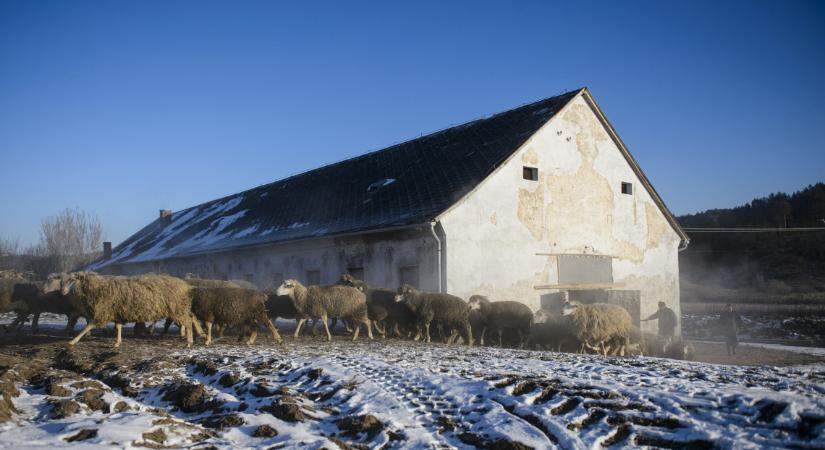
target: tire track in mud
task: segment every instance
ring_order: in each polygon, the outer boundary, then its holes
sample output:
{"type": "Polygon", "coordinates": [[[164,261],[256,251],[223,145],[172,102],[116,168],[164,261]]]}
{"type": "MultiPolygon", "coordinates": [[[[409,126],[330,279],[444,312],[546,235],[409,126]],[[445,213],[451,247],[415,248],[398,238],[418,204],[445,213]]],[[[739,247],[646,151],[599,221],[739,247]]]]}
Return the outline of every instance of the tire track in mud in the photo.
{"type": "Polygon", "coordinates": [[[434,442],[433,448],[446,449],[456,449],[455,445],[451,444],[440,430],[439,423],[461,423],[457,415],[461,409],[455,399],[441,395],[427,385],[427,381],[400,369],[394,368],[381,361],[369,361],[373,363],[377,363],[380,367],[372,367],[358,358],[339,356],[335,360],[344,367],[354,371],[377,385],[383,390],[397,399],[407,410],[411,412],[416,422],[430,435],[434,442]]]}
{"type": "MultiPolygon", "coordinates": [[[[336,361],[344,367],[354,371],[377,385],[383,390],[397,399],[413,416],[416,421],[432,438],[436,442],[434,448],[452,449],[459,448],[475,448],[477,442],[469,441],[467,435],[476,436],[469,432],[471,427],[480,420],[482,415],[490,411],[490,405],[481,394],[472,395],[470,391],[465,398],[456,398],[433,385],[433,380],[426,376],[413,373],[406,369],[399,369],[383,361],[370,360],[368,364],[358,357],[337,356],[336,361]]],[[[556,443],[554,437],[547,435],[547,431],[503,407],[502,413],[511,416],[513,420],[522,424],[526,428],[534,430],[536,435],[545,435],[549,441],[556,443]]]]}

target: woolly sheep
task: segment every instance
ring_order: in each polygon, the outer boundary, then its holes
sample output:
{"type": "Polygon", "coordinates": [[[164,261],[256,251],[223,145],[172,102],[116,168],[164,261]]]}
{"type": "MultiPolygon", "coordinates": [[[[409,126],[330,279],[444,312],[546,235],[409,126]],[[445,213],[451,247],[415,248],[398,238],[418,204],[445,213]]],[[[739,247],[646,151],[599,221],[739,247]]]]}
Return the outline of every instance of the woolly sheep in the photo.
{"type": "MultiPolygon", "coordinates": [[[[347,320],[366,325],[369,339],[373,339],[371,324],[367,312],[366,297],[364,293],[355,288],[340,285],[318,286],[312,286],[306,287],[296,280],[290,279],[284,281],[276,290],[276,295],[285,295],[291,298],[296,309],[300,314],[313,318],[322,319],[328,340],[332,341],[332,336],[329,330],[328,319],[333,318],[347,320]]],[[[299,336],[300,330],[307,318],[301,318],[295,331],[295,338],[299,336]]],[[[356,340],[359,334],[360,327],[356,327],[352,340],[356,340]]]]}
{"type": "Polygon", "coordinates": [[[263,325],[268,328],[274,341],[279,343],[283,341],[268,316],[265,306],[266,295],[258,290],[227,287],[194,287],[192,295],[192,311],[197,319],[202,320],[206,323],[206,346],[212,343],[211,332],[213,324],[219,324],[224,327],[231,325],[242,327],[252,326],[251,334],[246,343],[251,346],[256,340],[258,327],[263,325]]]}
{"type": "Polygon", "coordinates": [[[193,344],[193,325],[200,334],[200,326],[193,316],[191,310],[191,286],[177,278],[158,275],[147,275],[135,277],[104,277],[93,272],[73,272],[73,273],[49,276],[44,292],[59,291],[64,295],[70,296],[73,305],[88,321],[86,326],[68,345],[74,345],[94,328],[114,322],[117,336],[114,348],[119,348],[122,341],[121,333],[123,324],[129,322],[153,322],[167,317],[181,324],[185,330],[188,348],[193,344]]]}
{"type": "Polygon", "coordinates": [[[6,272],[4,276],[0,279],[0,313],[8,312],[13,310],[13,302],[26,301],[36,298],[40,293],[40,287],[27,279],[20,276],[12,276],[12,272],[6,272]]]}
{"type": "Polygon", "coordinates": [[[603,354],[607,354],[607,344],[611,342],[615,345],[620,355],[624,355],[633,328],[631,316],[622,306],[602,303],[579,305],[565,303],[563,310],[565,324],[573,336],[580,341],[581,345],[580,351],[587,349],[593,350],[603,354]]]}
{"type": "Polygon", "coordinates": [[[402,337],[401,328],[407,330],[413,327],[415,322],[415,316],[409,306],[395,301],[396,294],[393,290],[380,288],[371,288],[363,281],[355,278],[348,274],[343,274],[339,280],[339,284],[355,287],[366,294],[368,313],[370,319],[376,329],[382,336],[386,336],[387,329],[397,337],[402,337]],[[383,329],[379,328],[379,322],[385,322],[383,329]]]}
{"type": "Polygon", "coordinates": [[[434,321],[449,327],[453,330],[447,343],[451,343],[458,335],[459,330],[463,332],[465,340],[469,346],[473,345],[471,325],[469,321],[470,307],[465,301],[453,295],[442,293],[424,293],[407,284],[400,286],[395,297],[396,302],[402,302],[408,305],[416,316],[418,323],[418,334],[415,339],[419,340],[422,329],[423,330],[425,342],[431,342],[430,327],[434,321]]]}
{"type": "Polygon", "coordinates": [[[468,302],[471,310],[479,313],[478,318],[482,330],[478,333],[480,346],[484,344],[484,338],[487,328],[498,333],[498,345],[502,348],[502,336],[505,329],[512,329],[516,331],[520,348],[524,347],[529,336],[531,323],[533,319],[533,314],[529,307],[522,303],[514,301],[498,301],[492,302],[486,297],[479,295],[472,295],[468,302]]]}

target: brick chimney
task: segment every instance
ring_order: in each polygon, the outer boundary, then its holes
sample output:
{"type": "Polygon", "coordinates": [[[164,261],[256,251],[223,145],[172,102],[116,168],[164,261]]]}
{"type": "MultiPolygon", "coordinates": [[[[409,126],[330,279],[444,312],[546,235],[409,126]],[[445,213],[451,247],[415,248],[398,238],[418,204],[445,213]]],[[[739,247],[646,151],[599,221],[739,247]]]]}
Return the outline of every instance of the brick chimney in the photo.
{"type": "Polygon", "coordinates": [[[104,242],[103,243],[103,259],[106,260],[111,259],[112,255],[112,243],[108,241],[104,242]]]}
{"type": "Polygon", "coordinates": [[[159,218],[161,225],[165,226],[165,225],[170,223],[171,222],[172,214],[172,210],[168,209],[161,209],[159,213],[159,218]]]}

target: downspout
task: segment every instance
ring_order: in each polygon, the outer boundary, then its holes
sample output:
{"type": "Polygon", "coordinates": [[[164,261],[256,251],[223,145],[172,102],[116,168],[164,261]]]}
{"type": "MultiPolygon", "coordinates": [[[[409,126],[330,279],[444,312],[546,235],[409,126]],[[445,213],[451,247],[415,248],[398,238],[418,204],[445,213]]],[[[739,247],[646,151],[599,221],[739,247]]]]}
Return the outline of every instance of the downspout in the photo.
{"type": "Polygon", "coordinates": [[[436,221],[430,221],[430,229],[431,233],[435,240],[437,244],[437,257],[438,289],[439,293],[443,292],[442,285],[442,243],[435,230],[435,227],[437,223],[436,221]]]}
{"type": "Polygon", "coordinates": [[[690,242],[690,239],[687,237],[684,238],[686,239],[682,239],[679,246],[677,250],[679,252],[681,252],[687,249],[690,242]]]}

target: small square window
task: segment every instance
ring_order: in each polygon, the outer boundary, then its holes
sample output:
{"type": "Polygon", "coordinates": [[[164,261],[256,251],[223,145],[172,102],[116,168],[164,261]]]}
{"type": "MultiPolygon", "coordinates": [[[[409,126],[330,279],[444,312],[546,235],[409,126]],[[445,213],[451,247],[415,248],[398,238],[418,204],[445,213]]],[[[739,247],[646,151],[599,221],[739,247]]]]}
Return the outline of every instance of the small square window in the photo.
{"type": "Polygon", "coordinates": [[[624,194],[628,195],[632,195],[633,193],[633,187],[632,183],[626,182],[622,182],[621,185],[621,192],[624,194]]]}
{"type": "Polygon", "coordinates": [[[523,179],[528,180],[537,181],[538,179],[538,169],[533,167],[523,166],[523,179]]]}
{"type": "Polygon", "coordinates": [[[320,278],[321,278],[319,270],[307,270],[306,273],[307,285],[309,286],[316,285],[320,285],[320,278]]]}

